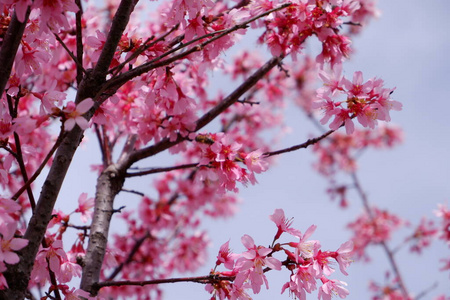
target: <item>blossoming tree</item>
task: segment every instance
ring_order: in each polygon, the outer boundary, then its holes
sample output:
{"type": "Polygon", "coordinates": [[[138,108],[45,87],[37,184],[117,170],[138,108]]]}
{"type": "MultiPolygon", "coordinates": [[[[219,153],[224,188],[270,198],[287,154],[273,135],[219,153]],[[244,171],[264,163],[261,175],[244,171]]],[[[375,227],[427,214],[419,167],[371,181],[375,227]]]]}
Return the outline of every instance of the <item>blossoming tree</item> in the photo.
{"type": "MultiPolygon", "coordinates": [[[[237,200],[238,184],[256,184],[258,174],[267,170],[272,157],[313,145],[320,158],[317,169],[331,180],[330,192],[345,204],[346,186],[339,185],[331,178],[339,170],[354,171],[353,151],[367,147],[391,146],[399,141],[398,130],[377,124],[390,120],[390,110],[401,110],[401,104],[391,99],[393,89],[384,87],[382,79],[364,80],[362,72],[356,72],[350,80],[342,75],[342,62],[352,53],[350,37],[361,30],[376,11],[372,0],[218,1],[173,0],[160,3],[149,18],[139,17],[139,11],[150,13],[145,4],[134,0],[109,1],[103,4],[65,0],[44,1],[2,0],[0,66],[0,183],[3,191],[0,200],[0,299],[21,299],[39,294],[43,299],[90,299],[125,298],[152,299],[162,296],[158,283],[188,281],[203,283],[213,299],[246,299],[269,284],[265,272],[286,271],[286,283],[282,288],[301,300],[316,289],[320,299],[330,299],[333,294],[343,298],[349,293],[344,282],[332,278],[334,260],[344,275],[354,253],[364,258],[364,248],[372,242],[385,245],[387,255],[393,255],[384,243],[390,231],[401,222],[388,213],[370,206],[355,176],[354,181],[365,203],[366,213],[349,226],[355,231],[355,238],[333,251],[323,249],[319,241],[310,239],[315,229],[314,224],[301,233],[280,208],[269,217],[276,225],[270,245],[263,246],[246,234],[241,239],[245,252],[232,254],[226,241],[220,249],[214,269],[204,277],[172,278],[174,272],[194,271],[201,265],[206,251],[207,235],[197,231],[205,215],[217,218],[231,215],[237,200]],[[98,174],[95,197],[79,191],[78,208],[71,212],[55,210],[61,188],[75,152],[87,130],[97,137],[102,159],[92,170],[98,174]],[[313,121],[317,115],[321,124],[330,127],[323,134],[285,149],[276,149],[266,131],[282,130],[283,109],[289,101],[296,103],[313,121]],[[157,174],[152,193],[126,189],[127,178],[157,174]],[[136,211],[115,207],[114,199],[120,192],[132,192],[142,199],[136,211]],[[174,166],[141,168],[146,159],[167,151],[177,158],[174,166]],[[225,73],[231,80],[214,95],[209,87],[212,71],[225,73]],[[260,56],[245,47],[253,47],[243,39],[250,34],[257,34],[268,53],[260,56]],[[112,218],[120,218],[127,224],[127,234],[108,235],[112,218]],[[232,62],[223,60],[234,44],[244,49],[232,62]],[[67,228],[79,230],[77,239],[62,245],[67,228]],[[321,44],[320,50],[312,54],[304,49],[311,39],[321,44]],[[49,171],[40,187],[33,183],[46,166],[49,171]],[[76,225],[70,218],[78,213],[85,225],[76,225]],[[82,277],[79,286],[74,285],[77,277],[82,277]],[[335,132],[345,126],[345,134],[335,132]],[[316,87],[318,78],[324,83],[316,87]]],[[[444,232],[423,223],[416,236],[427,237],[444,232]]],[[[450,219],[448,209],[442,206],[439,212],[447,226],[450,219]]],[[[400,280],[400,287],[393,290],[407,300],[408,292],[400,280]]],[[[421,238],[416,250],[428,240],[421,238]]],[[[449,241],[448,231],[442,238],[449,241]]]]}

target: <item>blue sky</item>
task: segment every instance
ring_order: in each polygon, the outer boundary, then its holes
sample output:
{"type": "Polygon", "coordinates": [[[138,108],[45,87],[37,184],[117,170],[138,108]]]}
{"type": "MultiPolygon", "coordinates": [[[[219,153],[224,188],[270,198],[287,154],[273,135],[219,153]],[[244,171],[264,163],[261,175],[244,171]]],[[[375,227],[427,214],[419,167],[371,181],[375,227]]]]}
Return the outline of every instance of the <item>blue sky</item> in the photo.
{"type": "MultiPolygon", "coordinates": [[[[424,215],[432,218],[438,203],[450,203],[450,119],[448,115],[450,111],[450,59],[450,0],[437,1],[403,0],[394,1],[380,0],[379,5],[383,15],[371,23],[361,36],[354,40],[356,53],[344,67],[345,72],[350,78],[354,71],[362,70],[366,78],[377,76],[384,79],[388,87],[397,87],[393,98],[403,103],[403,111],[392,113],[393,122],[405,130],[405,141],[403,145],[389,151],[369,151],[362,156],[358,174],[371,202],[415,223],[424,215]]],[[[206,275],[214,265],[215,256],[221,244],[231,239],[230,245],[237,253],[244,250],[239,238],[245,234],[251,235],[257,243],[269,244],[271,233],[275,233],[275,227],[268,217],[277,208],[283,208],[288,216],[294,217],[294,225],[303,232],[312,224],[319,226],[313,237],[321,241],[324,249],[334,250],[351,236],[344,226],[362,210],[359,198],[351,194],[351,208],[344,211],[338,208],[336,202],[331,202],[325,191],[328,183],[312,169],[311,165],[314,158],[310,150],[302,150],[283,155],[269,171],[258,177],[259,185],[241,189],[241,197],[244,201],[235,217],[226,221],[210,222],[206,224],[211,236],[210,263],[194,275],[206,275]]],[[[403,250],[398,256],[399,267],[411,292],[417,294],[438,282],[438,287],[422,299],[431,299],[439,293],[450,295],[448,284],[449,274],[436,271],[440,266],[438,258],[449,257],[449,248],[438,242],[422,256],[412,255],[403,250]]],[[[388,269],[385,256],[378,248],[370,252],[374,261],[368,264],[355,263],[348,269],[349,277],[336,277],[349,283],[350,300],[369,299],[367,284],[370,279],[382,282],[384,271],[388,269]]],[[[95,175],[85,173],[92,161],[92,152],[81,149],[76,156],[61,195],[75,205],[74,190],[78,187],[89,187],[91,196],[95,185],[95,175]]],[[[304,142],[313,128],[305,123],[300,111],[290,110],[287,117],[293,132],[283,141],[281,147],[304,142]]],[[[203,285],[185,284],[166,285],[166,299],[209,299],[208,295],[203,289],[203,285]]],[[[280,295],[281,286],[288,280],[288,274],[284,272],[279,274],[269,274],[270,290],[262,290],[254,299],[289,299],[288,294],[280,295]]],[[[89,148],[96,148],[94,138],[89,148]]],[[[404,232],[400,232],[398,239],[404,238],[404,232]]],[[[307,299],[317,299],[314,294],[307,299]]]]}

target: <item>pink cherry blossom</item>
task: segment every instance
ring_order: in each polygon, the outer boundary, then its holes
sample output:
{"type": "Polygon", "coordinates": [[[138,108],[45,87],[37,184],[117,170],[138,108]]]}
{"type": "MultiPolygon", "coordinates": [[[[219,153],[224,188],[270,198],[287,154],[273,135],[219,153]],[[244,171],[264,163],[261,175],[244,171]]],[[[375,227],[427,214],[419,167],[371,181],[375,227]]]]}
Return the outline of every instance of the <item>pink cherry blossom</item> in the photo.
{"type": "Polygon", "coordinates": [[[236,276],[235,283],[238,287],[243,285],[245,280],[249,280],[254,293],[259,293],[262,284],[265,283],[267,289],[268,287],[268,283],[262,267],[267,267],[276,270],[281,270],[281,262],[275,258],[266,255],[272,253],[272,249],[261,246],[256,246],[253,239],[248,235],[244,235],[241,239],[242,243],[249,251],[242,253],[242,257],[236,261],[236,268],[239,272],[236,276]]]}
{"type": "Polygon", "coordinates": [[[65,131],[70,131],[76,124],[82,129],[87,129],[89,125],[87,120],[82,116],[95,104],[91,98],[87,98],[78,104],[76,106],[74,102],[68,102],[67,107],[63,110],[64,114],[65,112],[66,120],[64,124],[65,131]]]}
{"type": "Polygon", "coordinates": [[[82,193],[79,198],[78,201],[78,208],[74,211],[81,213],[81,219],[83,223],[85,223],[91,218],[93,213],[91,209],[94,207],[94,203],[95,199],[93,198],[88,198],[88,197],[87,193],[82,193]]]}
{"type": "Polygon", "coordinates": [[[19,261],[19,256],[14,252],[23,248],[28,244],[28,240],[20,238],[15,238],[14,236],[17,226],[15,222],[5,224],[0,227],[1,231],[0,240],[0,261],[9,264],[17,264],[19,261]]]}
{"type": "Polygon", "coordinates": [[[278,230],[274,238],[274,241],[278,239],[284,231],[298,237],[302,235],[300,231],[296,229],[291,227],[291,225],[293,221],[292,219],[286,219],[284,212],[284,210],[280,209],[275,209],[274,214],[273,214],[268,217],[275,223],[278,228],[278,230]]]}
{"type": "Polygon", "coordinates": [[[245,155],[245,163],[248,169],[249,170],[258,174],[263,172],[267,170],[268,166],[268,164],[264,159],[262,156],[263,152],[262,150],[257,150],[249,153],[245,155]]]}
{"type": "Polygon", "coordinates": [[[319,248],[320,244],[319,241],[315,240],[308,240],[311,235],[313,234],[317,227],[316,225],[311,225],[305,232],[303,235],[297,235],[300,239],[299,243],[291,242],[288,245],[295,248],[295,256],[297,260],[298,261],[302,261],[304,259],[309,259],[313,257],[314,255],[314,250],[315,248],[319,248]]]}
{"type": "Polygon", "coordinates": [[[234,265],[234,261],[236,257],[237,256],[230,252],[229,245],[229,241],[225,242],[220,248],[219,253],[217,257],[216,266],[217,266],[223,263],[226,268],[232,270],[234,265]]]}
{"type": "Polygon", "coordinates": [[[346,271],[349,265],[353,262],[352,258],[353,254],[353,250],[354,246],[352,241],[347,241],[340,246],[336,252],[336,256],[333,256],[337,261],[339,265],[340,271],[345,275],[349,275],[346,271]]]}
{"type": "Polygon", "coordinates": [[[347,285],[345,282],[337,280],[334,279],[330,280],[324,277],[321,277],[321,281],[323,282],[323,285],[319,288],[318,299],[329,300],[331,300],[332,295],[336,295],[343,299],[344,297],[345,299],[348,294],[349,296],[349,292],[346,288],[342,287],[347,285]]]}

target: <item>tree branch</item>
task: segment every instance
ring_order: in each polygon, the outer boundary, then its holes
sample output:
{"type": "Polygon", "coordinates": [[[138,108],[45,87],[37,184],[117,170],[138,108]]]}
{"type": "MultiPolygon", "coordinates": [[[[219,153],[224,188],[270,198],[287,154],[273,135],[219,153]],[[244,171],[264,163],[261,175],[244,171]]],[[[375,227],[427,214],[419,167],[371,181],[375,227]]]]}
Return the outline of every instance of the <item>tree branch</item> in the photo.
{"type": "Polygon", "coordinates": [[[2,96],[7,83],[10,77],[12,68],[20,42],[22,38],[30,12],[29,6],[25,15],[25,19],[23,23],[18,20],[15,11],[9,24],[8,29],[2,42],[0,53],[0,97],[2,96]]]}
{"type": "MultiPolygon", "coordinates": [[[[251,88],[273,68],[279,64],[282,61],[283,57],[273,57],[254,73],[237,88],[217,105],[197,120],[194,132],[195,132],[203,128],[234,103],[239,100],[240,97],[251,88]]],[[[167,138],[152,146],[151,146],[137,150],[129,156],[128,165],[130,166],[134,163],[144,158],[152,156],[165,150],[187,139],[187,137],[178,136],[178,137],[175,141],[171,141],[167,138]]]]}
{"type": "Polygon", "coordinates": [[[65,132],[63,128],[62,128],[58,137],[55,143],[52,148],[44,159],[43,161],[33,175],[25,183],[11,198],[13,200],[17,200],[23,192],[24,191],[29,187],[40,174],[43,169],[61,143],[65,134],[65,132]]]}
{"type": "Polygon", "coordinates": [[[79,9],[77,13],[76,14],[76,21],[75,19],[76,25],[76,49],[77,59],[76,63],[77,67],[77,74],[76,81],[77,79],[77,84],[78,86],[81,82],[85,71],[83,67],[83,51],[82,30],[82,18],[83,12],[82,5],[80,0],[75,0],[75,4],[77,5],[79,9]]]}
{"type": "Polygon", "coordinates": [[[188,282],[193,282],[205,284],[221,281],[233,281],[235,278],[235,276],[226,276],[208,275],[206,276],[192,277],[176,278],[162,279],[142,281],[110,281],[98,283],[94,284],[93,288],[98,290],[104,287],[113,286],[126,286],[124,285],[133,286],[139,286],[161,284],[167,283],[188,282]]]}
{"type": "Polygon", "coordinates": [[[175,170],[186,169],[193,168],[198,166],[198,163],[192,163],[190,164],[186,164],[175,166],[170,167],[150,168],[144,171],[141,171],[132,173],[128,173],[127,172],[126,177],[132,177],[143,176],[156,173],[167,172],[175,170]]]}
{"type": "Polygon", "coordinates": [[[99,281],[100,273],[107,244],[111,218],[114,212],[113,204],[115,196],[119,193],[122,188],[124,180],[124,173],[117,165],[112,164],[102,172],[97,181],[95,203],[93,218],[90,230],[89,242],[85,258],[80,288],[95,295],[95,291],[91,288],[94,283],[99,281]]]}
{"type": "Polygon", "coordinates": [[[334,130],[329,130],[329,131],[316,138],[309,139],[305,142],[301,144],[297,145],[287,148],[275,151],[262,153],[264,156],[268,157],[285,153],[295,151],[302,148],[307,148],[307,147],[320,141],[328,136],[334,132],[336,131],[334,130]]]}
{"type": "Polygon", "coordinates": [[[109,32],[102,51],[93,72],[93,78],[97,80],[104,80],[107,73],[110,65],[113,58],[118,44],[127,25],[129,21],[130,16],[134,8],[137,3],[137,0],[121,0],[120,4],[114,17],[112,23],[111,28],[109,32]]]}

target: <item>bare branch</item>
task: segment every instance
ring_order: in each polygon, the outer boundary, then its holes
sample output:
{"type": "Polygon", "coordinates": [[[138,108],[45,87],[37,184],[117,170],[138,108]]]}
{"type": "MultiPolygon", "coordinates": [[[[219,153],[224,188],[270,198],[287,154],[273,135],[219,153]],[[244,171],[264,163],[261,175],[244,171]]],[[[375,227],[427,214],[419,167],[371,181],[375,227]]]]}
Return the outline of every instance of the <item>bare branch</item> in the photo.
{"type": "Polygon", "coordinates": [[[132,173],[128,173],[127,172],[126,177],[134,177],[141,176],[158,173],[165,172],[167,172],[175,170],[186,169],[193,168],[198,166],[198,163],[190,163],[192,164],[187,164],[169,167],[151,168],[146,169],[148,170],[137,172],[132,173]]]}
{"type": "MultiPolygon", "coordinates": [[[[148,230],[142,237],[135,241],[135,243],[133,247],[130,252],[129,252],[127,257],[120,265],[116,267],[107,280],[109,281],[116,277],[121,271],[125,265],[126,265],[131,262],[134,255],[139,249],[140,247],[146,239],[151,238],[151,234],[148,230]]],[[[94,282],[93,289],[95,289],[96,284],[94,282]]]]}
{"type": "Polygon", "coordinates": [[[127,285],[132,286],[139,286],[161,284],[167,283],[188,282],[194,282],[204,284],[216,282],[221,281],[233,281],[235,278],[235,276],[226,276],[208,275],[206,276],[192,277],[176,278],[162,279],[143,281],[110,281],[98,283],[94,284],[94,288],[98,290],[104,287],[113,286],[123,286],[127,285]]]}
{"type": "Polygon", "coordinates": [[[268,157],[285,153],[295,151],[302,148],[307,148],[307,147],[320,141],[328,136],[334,132],[336,130],[329,130],[329,131],[316,138],[309,139],[305,142],[301,144],[297,145],[287,148],[275,151],[270,152],[266,152],[262,155],[268,157]]]}
{"type": "Polygon", "coordinates": [[[77,76],[76,78],[78,86],[81,82],[85,71],[83,67],[83,53],[82,30],[82,18],[83,12],[82,5],[80,0],[75,0],[75,4],[77,5],[79,9],[77,13],[76,14],[76,37],[77,69],[77,76]]]}
{"type": "Polygon", "coordinates": [[[47,155],[44,159],[41,164],[35,172],[25,183],[10,199],[17,200],[23,192],[24,191],[29,187],[40,174],[43,169],[61,143],[65,135],[65,132],[63,128],[62,128],[58,137],[55,143],[47,155]]]}
{"type": "MultiPolygon", "coordinates": [[[[73,54],[61,38],[55,33],[53,33],[55,37],[60,44],[66,51],[67,53],[72,59],[76,65],[77,67],[77,81],[79,84],[78,80],[79,75],[80,76],[82,77],[83,72],[85,74],[86,72],[78,58],[73,54]],[[79,70],[81,75],[78,74],[78,72],[79,70]]],[[[81,83],[81,78],[80,80],[81,83]]]]}

